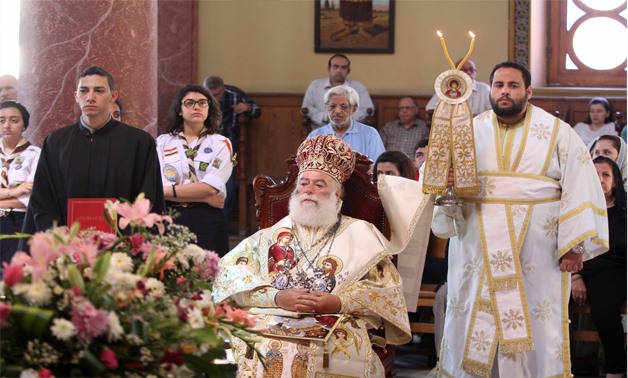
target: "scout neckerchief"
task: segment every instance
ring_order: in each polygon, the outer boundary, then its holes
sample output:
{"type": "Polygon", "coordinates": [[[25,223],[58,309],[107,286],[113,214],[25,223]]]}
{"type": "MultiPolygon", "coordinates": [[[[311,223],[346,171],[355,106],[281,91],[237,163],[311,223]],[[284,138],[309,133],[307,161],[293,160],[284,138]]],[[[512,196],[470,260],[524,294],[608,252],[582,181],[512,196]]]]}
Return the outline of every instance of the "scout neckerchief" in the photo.
{"type": "Polygon", "coordinates": [[[21,138],[20,140],[10,155],[6,156],[3,153],[0,157],[2,164],[2,170],[0,176],[0,186],[3,188],[9,188],[8,173],[8,169],[10,165],[20,154],[22,152],[28,148],[30,144],[25,138],[21,138]]]}
{"type": "Polygon", "coordinates": [[[186,139],[182,132],[179,133],[179,137],[182,141],[183,148],[188,162],[189,170],[190,182],[197,182],[198,180],[194,166],[194,160],[202,143],[203,139],[209,135],[208,129],[203,128],[197,139],[197,142],[194,148],[189,147],[186,139]]]}

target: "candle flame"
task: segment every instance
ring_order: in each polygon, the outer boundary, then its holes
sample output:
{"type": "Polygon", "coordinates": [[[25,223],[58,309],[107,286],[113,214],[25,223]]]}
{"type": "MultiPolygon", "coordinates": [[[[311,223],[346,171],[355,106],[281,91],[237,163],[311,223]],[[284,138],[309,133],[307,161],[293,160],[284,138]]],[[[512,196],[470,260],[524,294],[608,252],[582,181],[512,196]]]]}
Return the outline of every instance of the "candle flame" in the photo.
{"type": "Polygon", "coordinates": [[[437,30],[437,34],[441,39],[443,36],[441,32],[437,30]]]}
{"type": "Polygon", "coordinates": [[[476,38],[475,37],[475,34],[471,31],[469,31],[469,34],[472,39],[476,38]]]}

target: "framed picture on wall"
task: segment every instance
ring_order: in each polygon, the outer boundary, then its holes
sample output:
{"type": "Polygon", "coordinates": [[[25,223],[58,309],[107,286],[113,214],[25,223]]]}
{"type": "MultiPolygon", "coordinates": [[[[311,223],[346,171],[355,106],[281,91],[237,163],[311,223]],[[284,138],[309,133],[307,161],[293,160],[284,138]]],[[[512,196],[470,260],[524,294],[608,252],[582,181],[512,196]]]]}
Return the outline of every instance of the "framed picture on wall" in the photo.
{"type": "Polygon", "coordinates": [[[394,20],[395,0],[314,0],[315,6],[315,52],[380,53],[394,53],[394,20]]]}

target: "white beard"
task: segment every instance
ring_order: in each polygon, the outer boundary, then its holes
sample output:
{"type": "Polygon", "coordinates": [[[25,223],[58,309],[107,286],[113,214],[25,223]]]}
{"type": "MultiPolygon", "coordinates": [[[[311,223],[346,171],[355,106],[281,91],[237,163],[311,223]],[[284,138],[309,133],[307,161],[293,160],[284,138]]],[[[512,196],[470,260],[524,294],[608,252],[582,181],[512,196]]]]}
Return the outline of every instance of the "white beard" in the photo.
{"type": "Polygon", "coordinates": [[[289,203],[289,215],[297,224],[310,227],[327,227],[337,222],[342,202],[337,200],[335,193],[332,193],[328,196],[319,198],[313,195],[301,194],[300,196],[295,190],[291,195],[289,203]],[[314,203],[309,201],[303,202],[304,199],[311,199],[318,202],[314,203]]]}

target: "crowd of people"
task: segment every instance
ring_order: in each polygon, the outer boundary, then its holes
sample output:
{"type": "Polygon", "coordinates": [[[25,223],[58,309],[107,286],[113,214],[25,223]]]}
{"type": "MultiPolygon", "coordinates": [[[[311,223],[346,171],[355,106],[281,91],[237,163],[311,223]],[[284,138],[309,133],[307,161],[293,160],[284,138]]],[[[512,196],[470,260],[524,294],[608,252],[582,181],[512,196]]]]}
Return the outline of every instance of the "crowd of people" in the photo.
{"type": "MultiPolygon", "coordinates": [[[[296,363],[299,371],[383,377],[385,367],[372,354],[371,344],[401,344],[412,340],[400,276],[391,259],[418,238],[428,238],[430,225],[434,235],[449,239],[447,260],[425,264],[423,278],[439,284],[440,305],[436,307],[438,370],[443,376],[562,376],[570,373],[566,304],[571,298],[576,305],[591,304],[591,313],[604,348],[607,376],[618,377],[627,369],[619,308],[626,298],[626,142],[617,134],[610,103],[601,97],[590,100],[588,119],[572,127],[528,102],[532,94],[530,71],[515,62],[502,62],[492,69],[489,84],[476,81],[476,64],[468,59],[460,68],[473,82],[469,104],[472,114],[479,191],[457,207],[437,207],[428,224],[416,221],[431,210],[422,191],[423,166],[430,153],[428,125],[418,117],[419,107],[410,96],[399,99],[398,118],[377,129],[362,123],[373,105],[365,85],[348,78],[351,63],[346,55],[334,54],[328,61],[328,77],[312,81],[302,101],[314,128],[295,153],[299,172],[287,217],[247,238],[229,253],[228,213],[233,209],[236,190],[234,167],[240,132],[239,116],[258,118],[262,109],[239,88],[225,84],[219,76],[210,76],[200,85],[185,85],[172,100],[165,133],[155,138],[122,122],[123,108],[111,74],[96,65],[80,72],[74,97],[82,112],[78,122],[48,134],[40,150],[21,135],[29,124],[29,111],[17,101],[17,81],[7,75],[0,77],[1,176],[0,181],[0,233],[7,234],[18,232],[32,233],[68,223],[68,200],[75,198],[135,198],[141,193],[152,202],[152,212],[176,211],[174,222],[188,227],[197,237],[198,246],[224,256],[213,294],[216,301],[228,299],[258,315],[260,329],[282,317],[309,314],[314,325],[326,314],[343,314],[334,326],[343,352],[331,351],[315,341],[304,344],[302,339],[261,338],[256,346],[261,354],[296,363]],[[341,215],[344,182],[353,174],[356,151],[372,160],[372,181],[378,185],[385,208],[395,220],[390,241],[369,223],[341,215]],[[378,341],[371,330],[385,328],[384,338],[378,341]]],[[[236,344],[233,351],[240,370],[255,376],[289,376],[292,367],[274,364],[273,373],[265,372],[263,362],[244,345],[236,344]]],[[[17,249],[28,247],[14,239],[0,240],[1,262],[9,261],[17,249]]],[[[428,114],[440,105],[437,94],[427,105],[428,114]]]]}

